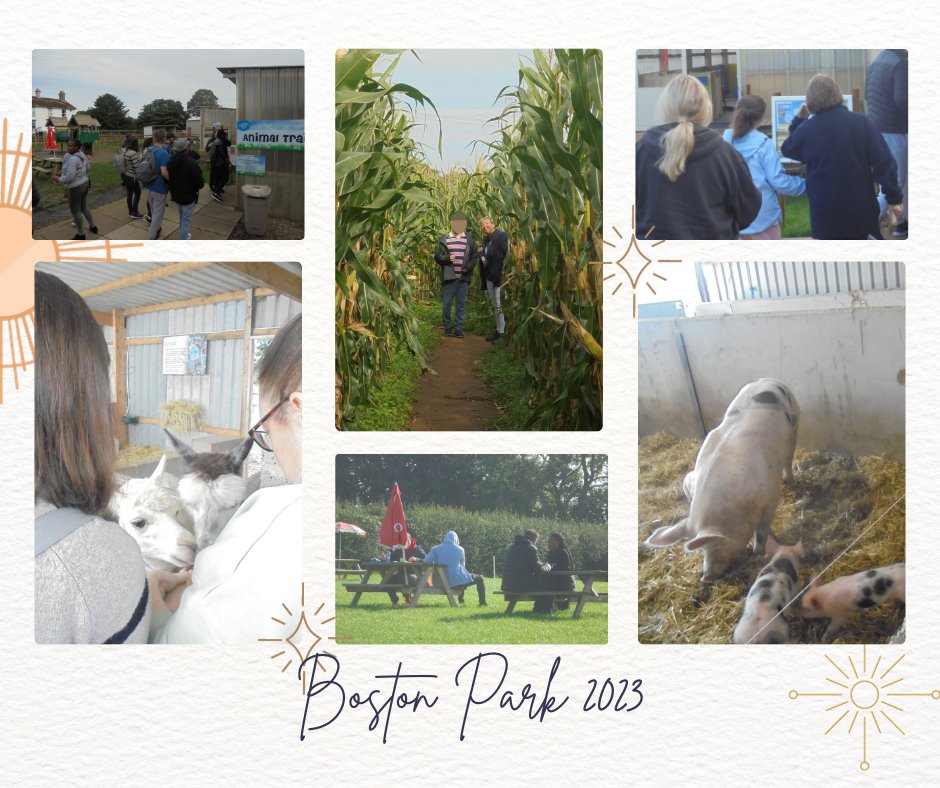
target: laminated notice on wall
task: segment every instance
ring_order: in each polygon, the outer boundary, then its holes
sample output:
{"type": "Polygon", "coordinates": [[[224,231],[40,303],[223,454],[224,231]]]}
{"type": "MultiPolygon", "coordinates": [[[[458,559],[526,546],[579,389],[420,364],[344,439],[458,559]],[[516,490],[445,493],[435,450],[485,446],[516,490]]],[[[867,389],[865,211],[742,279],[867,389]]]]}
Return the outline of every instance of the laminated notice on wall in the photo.
{"type": "Polygon", "coordinates": [[[208,342],[207,333],[164,337],[163,343],[163,357],[162,372],[166,375],[207,375],[207,346],[208,342]]]}

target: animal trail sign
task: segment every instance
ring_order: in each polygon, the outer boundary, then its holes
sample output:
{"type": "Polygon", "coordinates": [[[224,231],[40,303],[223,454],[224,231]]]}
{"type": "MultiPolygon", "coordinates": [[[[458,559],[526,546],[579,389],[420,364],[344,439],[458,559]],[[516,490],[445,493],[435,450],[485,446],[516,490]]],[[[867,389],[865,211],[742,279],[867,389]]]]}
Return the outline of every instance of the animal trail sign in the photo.
{"type": "Polygon", "coordinates": [[[207,375],[207,334],[196,334],[165,337],[163,341],[163,353],[162,374],[167,375],[207,375]]]}

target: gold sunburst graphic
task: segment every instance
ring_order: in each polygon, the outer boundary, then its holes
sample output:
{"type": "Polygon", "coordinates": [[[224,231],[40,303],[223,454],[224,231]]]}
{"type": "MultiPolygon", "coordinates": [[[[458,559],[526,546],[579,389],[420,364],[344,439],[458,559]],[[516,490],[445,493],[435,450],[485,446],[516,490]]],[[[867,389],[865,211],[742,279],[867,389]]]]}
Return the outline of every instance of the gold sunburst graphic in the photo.
{"type": "Polygon", "coordinates": [[[32,238],[32,158],[31,143],[21,131],[14,146],[8,135],[8,122],[4,117],[0,137],[0,265],[0,386],[0,405],[4,400],[5,388],[12,377],[13,388],[18,390],[23,376],[33,364],[34,345],[33,302],[33,269],[36,262],[93,261],[124,261],[112,255],[116,249],[143,245],[139,243],[114,244],[108,238],[89,241],[55,241],[32,238]]]}
{"type": "MultiPolygon", "coordinates": [[[[681,263],[682,259],[668,258],[655,258],[652,250],[667,242],[663,239],[648,243],[648,252],[643,250],[649,236],[655,231],[655,226],[650,227],[641,240],[637,238],[635,224],[635,205],[631,210],[631,231],[626,247],[616,260],[591,261],[592,265],[613,266],[615,270],[611,273],[603,276],[604,281],[615,280],[622,275],[626,276],[632,290],[632,308],[633,318],[637,317],[637,290],[649,268],[657,263],[670,264],[681,263]]],[[[623,248],[624,236],[616,226],[612,226],[613,233],[617,236],[618,244],[602,238],[602,245],[617,250],[623,248]]],[[[650,272],[650,277],[665,282],[669,278],[657,272],[650,272]]],[[[654,283],[648,280],[644,283],[651,293],[656,295],[654,283]]],[[[617,282],[611,294],[616,295],[625,282],[617,282]]]]}
{"type": "Polygon", "coordinates": [[[836,677],[826,676],[829,692],[804,692],[790,689],[788,696],[792,701],[802,698],[826,698],[835,701],[824,710],[832,713],[835,718],[824,731],[825,737],[846,727],[846,734],[856,733],[861,739],[861,759],[858,766],[861,771],[868,771],[871,767],[868,754],[869,737],[889,733],[906,735],[902,727],[900,715],[904,712],[904,698],[925,698],[940,699],[940,690],[921,692],[904,692],[897,686],[907,679],[894,671],[907,654],[902,654],[883,670],[883,656],[878,656],[869,670],[869,655],[864,644],[861,665],[857,665],[851,656],[847,654],[847,665],[841,666],[828,655],[824,655],[831,668],[837,671],[836,677]]]}
{"type": "MultiPolygon", "coordinates": [[[[326,606],[325,602],[318,604],[316,608],[308,614],[305,602],[305,586],[301,583],[300,608],[293,610],[284,603],[280,606],[283,610],[271,616],[271,620],[284,628],[285,635],[281,637],[258,638],[258,642],[282,644],[283,648],[270,656],[270,660],[285,660],[280,672],[285,673],[293,665],[300,666],[323,641],[336,641],[336,637],[320,634],[325,630],[313,628],[321,628],[335,621],[335,615],[330,615],[317,621],[326,606]]],[[[300,674],[302,692],[307,693],[307,680],[306,669],[301,669],[300,674]]],[[[322,653],[335,657],[331,652],[321,649],[322,653]]],[[[317,666],[322,670],[327,670],[317,662],[317,666]]]]}

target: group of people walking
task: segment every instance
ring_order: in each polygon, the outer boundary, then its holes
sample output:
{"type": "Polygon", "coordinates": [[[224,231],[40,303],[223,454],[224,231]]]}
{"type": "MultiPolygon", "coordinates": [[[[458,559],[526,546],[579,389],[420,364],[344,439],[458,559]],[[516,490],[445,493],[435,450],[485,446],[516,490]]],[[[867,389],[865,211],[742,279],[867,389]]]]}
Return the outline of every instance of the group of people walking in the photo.
{"type": "Polygon", "coordinates": [[[695,76],[684,74],[673,79],[664,90],[656,111],[665,122],[648,130],[636,145],[636,235],[652,239],[780,239],[783,217],[778,197],[808,195],[812,237],[819,239],[882,239],[881,220],[887,215],[894,238],[907,238],[907,50],[885,50],[871,63],[866,74],[866,114],[851,112],[844,104],[842,89],[832,78],[818,73],[808,82],[805,101],[794,116],[779,153],[805,166],[805,178],[785,172],[773,141],[759,130],[767,112],[767,102],[758,95],[744,95],[738,100],[730,128],[722,134],[710,128],[714,110],[707,90],[695,76]]]}
{"type": "MultiPolygon", "coordinates": [[[[137,138],[128,133],[115,157],[115,166],[125,190],[129,219],[145,219],[149,225],[148,240],[160,239],[167,202],[171,199],[178,207],[181,240],[191,240],[191,223],[200,191],[206,184],[199,161],[201,156],[189,138],[177,138],[175,132],[157,129],[152,136],[144,139],[142,149],[137,138]],[[147,189],[146,216],[139,211],[143,189],[147,189]]],[[[87,203],[91,182],[91,163],[77,140],[69,140],[60,175],[55,177],[67,190],[66,196],[76,229],[74,240],[85,240],[84,221],[92,233],[99,233],[87,203]]],[[[215,130],[205,149],[209,160],[210,174],[209,184],[211,197],[220,203],[231,169],[230,142],[224,129],[215,130]]]]}
{"type": "Polygon", "coordinates": [[[467,233],[468,218],[465,213],[458,211],[451,216],[451,233],[439,237],[435,252],[435,261],[441,268],[442,300],[442,321],[445,335],[462,339],[468,291],[474,270],[479,264],[481,288],[487,292],[495,317],[495,331],[486,339],[491,342],[503,339],[505,328],[505,316],[501,307],[501,292],[504,268],[508,252],[508,234],[499,228],[489,216],[481,218],[482,243],[478,245],[473,237],[467,233]]]}

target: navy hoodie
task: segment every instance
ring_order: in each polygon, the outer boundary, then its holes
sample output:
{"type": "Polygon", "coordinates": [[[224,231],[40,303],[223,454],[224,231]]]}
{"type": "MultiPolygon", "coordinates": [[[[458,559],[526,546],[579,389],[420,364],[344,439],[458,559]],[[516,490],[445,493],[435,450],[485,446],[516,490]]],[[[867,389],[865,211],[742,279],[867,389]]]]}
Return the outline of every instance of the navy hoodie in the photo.
{"type": "Polygon", "coordinates": [[[761,195],[753,182],[747,165],[741,155],[724,141],[718,132],[703,126],[694,126],[694,147],[686,161],[686,171],[673,183],[656,166],[664,153],[663,142],[666,133],[678,124],[671,123],[650,128],[636,144],[636,234],[638,238],[661,239],[735,239],[742,229],[751,225],[761,209],[761,195]]]}

